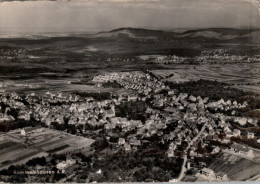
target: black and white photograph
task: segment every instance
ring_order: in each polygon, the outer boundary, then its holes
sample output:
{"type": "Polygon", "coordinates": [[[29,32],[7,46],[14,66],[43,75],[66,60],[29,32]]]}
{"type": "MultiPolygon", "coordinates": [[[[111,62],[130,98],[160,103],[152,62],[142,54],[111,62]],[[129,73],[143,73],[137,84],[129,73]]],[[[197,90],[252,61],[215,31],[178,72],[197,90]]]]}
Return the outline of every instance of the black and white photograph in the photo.
{"type": "Polygon", "coordinates": [[[0,183],[137,183],[222,182],[260,182],[260,0],[0,0],[0,183]]]}

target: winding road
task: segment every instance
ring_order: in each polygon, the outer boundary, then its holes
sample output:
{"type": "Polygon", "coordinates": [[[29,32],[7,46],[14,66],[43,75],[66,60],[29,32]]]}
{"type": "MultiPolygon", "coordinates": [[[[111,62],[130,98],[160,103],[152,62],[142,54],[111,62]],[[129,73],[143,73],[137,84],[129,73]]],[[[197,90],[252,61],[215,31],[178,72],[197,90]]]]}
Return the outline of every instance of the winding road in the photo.
{"type": "Polygon", "coordinates": [[[185,156],[184,154],[183,161],[184,159],[182,166],[181,172],[179,176],[176,180],[176,182],[180,182],[183,178],[185,175],[187,168],[186,169],[187,157],[187,153],[190,148],[193,144],[193,142],[195,142],[201,135],[205,130],[205,129],[208,124],[209,123],[205,123],[200,131],[189,143],[187,147],[184,152],[185,156]]]}

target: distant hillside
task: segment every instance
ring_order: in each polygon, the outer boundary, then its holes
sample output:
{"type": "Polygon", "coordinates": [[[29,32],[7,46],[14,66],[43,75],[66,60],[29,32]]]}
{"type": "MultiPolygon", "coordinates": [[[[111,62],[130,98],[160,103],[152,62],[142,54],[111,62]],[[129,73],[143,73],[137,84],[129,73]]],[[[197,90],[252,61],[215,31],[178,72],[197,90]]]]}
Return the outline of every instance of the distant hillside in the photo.
{"type": "Polygon", "coordinates": [[[257,34],[259,39],[259,36],[260,30],[258,29],[240,29],[222,28],[213,28],[209,29],[205,29],[191,30],[187,31],[182,34],[183,36],[193,38],[198,37],[196,38],[202,37],[212,39],[223,40],[223,41],[227,40],[234,41],[245,40],[250,42],[253,41],[255,42],[257,40],[258,43],[259,41],[260,40],[255,38],[257,34]]]}
{"type": "Polygon", "coordinates": [[[259,42],[259,36],[260,30],[246,29],[240,29],[220,28],[200,29],[187,31],[182,33],[170,32],[171,31],[153,30],[133,28],[122,28],[116,29],[111,31],[99,33],[93,36],[96,38],[100,38],[114,40],[118,40],[118,41],[122,40],[126,41],[127,40],[131,41],[144,40],[152,40],[157,41],[166,40],[170,41],[185,40],[187,39],[195,41],[211,40],[220,41],[240,41],[259,42]]]}
{"type": "Polygon", "coordinates": [[[151,40],[158,40],[171,39],[176,36],[176,33],[172,32],[163,31],[159,30],[153,30],[134,28],[121,28],[106,32],[102,32],[95,35],[96,38],[116,39],[123,39],[142,40],[146,40],[144,39],[151,40]]]}
{"type": "Polygon", "coordinates": [[[215,49],[219,49],[219,48],[228,50],[229,54],[240,55],[260,55],[260,47],[253,43],[260,43],[260,29],[255,30],[251,29],[238,29],[216,28],[191,30],[183,32],[179,32],[158,30],[153,30],[134,28],[121,28],[110,31],[93,34],[74,34],[58,36],[38,37],[36,39],[31,37],[21,38],[4,38],[0,39],[0,46],[7,46],[11,47],[15,46],[21,48],[29,49],[40,48],[49,52],[54,52],[63,51],[58,54],[64,54],[73,55],[69,52],[76,54],[101,55],[101,54],[112,55],[128,55],[133,56],[147,54],[154,54],[173,55],[191,57],[200,55],[203,50],[215,49]]]}

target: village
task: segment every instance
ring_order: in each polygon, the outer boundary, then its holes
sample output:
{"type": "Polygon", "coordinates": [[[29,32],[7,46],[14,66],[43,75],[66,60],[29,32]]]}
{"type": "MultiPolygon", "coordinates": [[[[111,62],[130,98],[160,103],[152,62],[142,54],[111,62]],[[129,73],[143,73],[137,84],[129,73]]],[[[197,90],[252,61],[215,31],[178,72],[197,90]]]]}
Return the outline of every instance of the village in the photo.
{"type": "Polygon", "coordinates": [[[241,55],[235,55],[229,54],[228,50],[222,49],[216,49],[212,50],[205,50],[201,51],[200,55],[196,56],[195,55],[192,59],[189,57],[185,57],[174,55],[142,55],[137,57],[139,60],[144,61],[148,64],[156,63],[159,64],[202,64],[223,63],[235,63],[254,62],[258,62],[260,61],[260,57],[258,56],[254,56],[250,57],[241,55]]]}
{"type": "MultiPolygon", "coordinates": [[[[3,93],[0,97],[0,115],[1,131],[6,132],[4,136],[12,136],[15,131],[25,136],[27,127],[39,125],[58,131],[84,139],[88,138],[93,141],[95,152],[100,158],[105,159],[105,155],[109,155],[121,152],[129,153],[136,152],[152,145],[159,146],[163,154],[170,159],[175,158],[182,158],[182,163],[178,178],[170,178],[177,181],[184,181],[188,172],[193,171],[197,178],[209,181],[228,181],[232,176],[213,167],[211,162],[196,161],[208,157],[217,157],[224,153],[259,163],[259,155],[260,139],[259,135],[253,131],[242,131],[240,127],[251,126],[256,128],[259,124],[257,119],[246,117],[240,117],[238,111],[247,107],[247,102],[240,103],[235,101],[221,99],[217,101],[205,97],[195,96],[172,89],[163,82],[153,76],[148,72],[137,71],[135,72],[113,72],[95,76],[92,81],[97,88],[110,83],[114,83],[130,92],[126,94],[110,94],[104,99],[95,98],[103,92],[94,95],[84,96],[76,94],[69,94],[61,93],[55,94],[48,92],[39,97],[34,94],[23,96],[13,93],[9,95],[3,93]],[[16,124],[12,126],[12,122],[22,121],[23,125],[16,124]],[[247,142],[254,143],[248,146],[247,142]],[[102,144],[96,144],[102,140],[102,144]],[[28,123],[32,121],[36,123],[28,123]]],[[[53,146],[47,144],[43,156],[51,149],[57,151],[68,150],[73,144],[62,141],[66,146],[53,144],[53,146]]],[[[88,150],[81,153],[90,154],[88,150]]]]}
{"type": "Polygon", "coordinates": [[[8,48],[1,48],[0,51],[0,59],[5,59],[9,60],[16,59],[23,59],[28,58],[28,51],[24,49],[19,48],[15,49],[10,48],[6,47],[8,48]]]}

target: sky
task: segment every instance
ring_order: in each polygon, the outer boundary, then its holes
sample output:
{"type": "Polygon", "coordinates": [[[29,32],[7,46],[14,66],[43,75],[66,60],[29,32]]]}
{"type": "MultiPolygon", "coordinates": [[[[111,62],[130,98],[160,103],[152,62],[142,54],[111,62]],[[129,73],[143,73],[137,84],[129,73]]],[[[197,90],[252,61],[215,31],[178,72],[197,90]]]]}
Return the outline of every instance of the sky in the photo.
{"type": "Polygon", "coordinates": [[[57,31],[66,32],[96,32],[110,30],[122,27],[150,28],[159,29],[188,28],[230,27],[232,28],[251,27],[260,27],[260,5],[259,0],[50,0],[25,0],[21,1],[7,0],[0,0],[0,32],[8,31],[13,32],[53,32],[57,31]]]}

